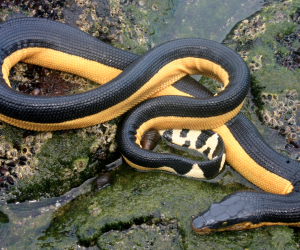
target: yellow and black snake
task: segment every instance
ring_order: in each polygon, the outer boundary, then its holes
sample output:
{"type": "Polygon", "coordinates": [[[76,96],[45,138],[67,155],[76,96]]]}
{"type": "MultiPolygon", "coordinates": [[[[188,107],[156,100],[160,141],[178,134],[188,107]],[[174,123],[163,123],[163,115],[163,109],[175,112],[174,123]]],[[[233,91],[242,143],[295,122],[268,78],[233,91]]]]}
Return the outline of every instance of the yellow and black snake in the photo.
{"type": "Polygon", "coordinates": [[[123,156],[130,165],[141,170],[164,170],[185,176],[199,178],[212,178],[219,172],[225,159],[224,150],[227,162],[246,178],[266,192],[237,192],[214,204],[206,211],[193,219],[192,226],[197,233],[202,234],[213,231],[238,230],[258,227],[264,225],[286,224],[296,226],[300,225],[300,197],[299,193],[300,167],[299,163],[277,153],[267,145],[251,122],[239,112],[249,88],[249,70],[241,57],[229,48],[215,42],[201,39],[183,39],[173,41],[160,45],[139,57],[101,42],[93,37],[69,26],[53,21],[29,18],[11,20],[0,24],[0,119],[18,127],[34,130],[58,130],[84,127],[110,120],[131,109],[118,129],[117,138],[123,156]],[[88,92],[68,96],[44,97],[26,95],[12,89],[8,78],[10,69],[20,61],[76,74],[97,82],[103,86],[88,92]],[[169,154],[158,154],[140,147],[141,135],[150,128],[160,129],[181,128],[199,130],[213,130],[223,139],[226,148],[219,146],[211,161],[196,161],[169,154]],[[215,96],[188,76],[194,74],[210,76],[224,84],[224,90],[215,96]]]}

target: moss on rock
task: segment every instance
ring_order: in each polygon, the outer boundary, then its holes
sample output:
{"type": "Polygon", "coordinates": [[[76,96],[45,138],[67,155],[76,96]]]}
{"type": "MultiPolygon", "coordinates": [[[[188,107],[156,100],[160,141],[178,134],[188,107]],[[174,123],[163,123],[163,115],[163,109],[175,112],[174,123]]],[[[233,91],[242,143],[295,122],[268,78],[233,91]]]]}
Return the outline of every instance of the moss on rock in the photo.
{"type": "MultiPolygon", "coordinates": [[[[296,244],[293,239],[293,231],[287,227],[267,227],[248,231],[215,233],[205,236],[195,236],[190,226],[191,217],[204,210],[212,203],[235,191],[246,188],[246,186],[222,184],[220,178],[218,183],[203,182],[174,175],[160,172],[138,172],[123,164],[118,170],[112,172],[112,180],[110,186],[95,193],[91,192],[76,199],[71,203],[59,209],[54,215],[50,227],[45,231],[37,244],[38,247],[55,236],[56,242],[52,241],[50,246],[55,249],[63,249],[72,237],[74,242],[78,239],[81,244],[89,246],[96,245],[101,249],[143,249],[147,247],[164,250],[163,246],[169,249],[194,249],[198,248],[219,249],[262,249],[270,247],[296,249],[296,244]]],[[[233,175],[230,179],[233,184],[237,176],[233,175]]]]}
{"type": "MultiPolygon", "coordinates": [[[[251,73],[252,81],[252,86],[250,98],[255,105],[254,113],[258,115],[259,120],[252,115],[251,118],[268,143],[276,150],[284,155],[288,155],[295,159],[300,159],[297,145],[289,145],[288,138],[289,134],[284,134],[280,132],[288,125],[291,129],[291,133],[296,132],[298,124],[298,107],[296,103],[299,101],[298,93],[300,89],[298,82],[300,78],[300,71],[299,64],[296,63],[298,56],[293,54],[300,48],[298,39],[300,32],[299,14],[300,6],[300,0],[277,2],[270,4],[254,15],[236,25],[223,42],[228,46],[236,50],[244,59],[248,65],[251,73]],[[297,95],[290,96],[293,91],[297,95]],[[276,96],[276,100],[273,100],[272,96],[276,96]],[[270,95],[272,100],[267,100],[270,95]]],[[[245,112],[245,104],[242,111],[245,112]]],[[[246,113],[250,114],[249,109],[246,113]]]]}

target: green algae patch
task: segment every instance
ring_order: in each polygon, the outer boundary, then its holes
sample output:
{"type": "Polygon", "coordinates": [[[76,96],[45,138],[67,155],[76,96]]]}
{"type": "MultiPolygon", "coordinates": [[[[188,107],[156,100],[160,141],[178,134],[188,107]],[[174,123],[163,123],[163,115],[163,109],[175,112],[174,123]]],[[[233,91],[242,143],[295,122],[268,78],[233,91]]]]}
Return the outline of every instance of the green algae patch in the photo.
{"type": "Polygon", "coordinates": [[[23,134],[24,130],[22,130],[14,126],[9,125],[9,124],[2,122],[1,121],[1,126],[0,128],[2,128],[2,135],[8,143],[14,144],[16,142],[21,141],[21,139],[23,136],[23,134]]]}
{"type": "Polygon", "coordinates": [[[247,114],[247,117],[254,123],[269,145],[281,154],[289,156],[294,159],[300,160],[300,156],[297,141],[290,138],[298,134],[299,116],[298,106],[300,88],[298,83],[300,78],[299,60],[297,52],[300,48],[300,44],[298,40],[300,32],[300,24],[298,19],[300,7],[300,0],[294,1],[288,1],[272,3],[265,7],[259,12],[242,21],[235,26],[223,42],[225,44],[238,52],[244,59],[250,69],[251,77],[251,100],[255,105],[252,114],[248,107],[243,107],[242,112],[247,114]],[[255,118],[254,112],[259,119],[255,118]]]}
{"type": "Polygon", "coordinates": [[[298,27],[297,25],[292,22],[285,20],[284,21],[276,23],[266,23],[265,27],[266,31],[266,32],[262,34],[262,33],[257,36],[260,37],[262,42],[266,45],[271,47],[276,48],[277,46],[276,40],[273,38],[282,37],[288,35],[296,31],[298,27]]]}
{"type": "Polygon", "coordinates": [[[283,3],[274,3],[269,6],[264,8],[257,14],[243,21],[233,29],[225,41],[226,45],[238,51],[245,60],[248,65],[255,80],[257,86],[253,85],[253,88],[264,88],[264,92],[280,93],[284,90],[289,89],[293,89],[300,90],[297,80],[300,75],[299,69],[290,69],[281,62],[295,50],[299,49],[299,41],[290,39],[289,35],[296,33],[300,30],[300,25],[293,18],[294,13],[300,8],[300,0],[294,1],[286,1],[283,3]]]}
{"type": "Polygon", "coordinates": [[[206,209],[214,202],[219,201],[228,194],[241,189],[246,189],[242,184],[236,182],[238,175],[227,176],[227,181],[232,180],[231,185],[222,185],[221,181],[214,183],[205,182],[160,172],[138,172],[123,164],[119,169],[111,172],[111,185],[95,193],[91,192],[74,200],[57,210],[54,214],[51,224],[36,243],[37,247],[44,246],[45,242],[53,249],[64,249],[70,241],[89,246],[97,245],[101,249],[143,249],[148,247],[162,250],[164,245],[169,249],[194,249],[198,248],[219,249],[229,248],[240,249],[262,249],[266,247],[277,247],[278,244],[284,248],[295,249],[296,245],[293,239],[293,231],[287,227],[266,227],[249,231],[217,233],[203,236],[195,235],[190,226],[191,218],[206,209]],[[280,236],[280,242],[276,239],[280,236]]]}
{"type": "Polygon", "coordinates": [[[74,166],[73,171],[76,172],[81,172],[85,170],[86,170],[87,165],[88,165],[89,160],[88,156],[87,158],[82,158],[76,159],[73,163],[73,168],[74,166]]]}
{"type": "MultiPolygon", "coordinates": [[[[260,89],[264,88],[264,92],[277,93],[281,93],[287,89],[295,89],[299,91],[300,89],[298,82],[297,82],[300,76],[300,70],[296,69],[292,71],[285,67],[281,66],[277,63],[273,49],[265,45],[258,45],[249,51],[248,57],[246,61],[248,64],[253,63],[259,64],[255,60],[259,54],[261,57],[261,64],[260,69],[253,73],[253,75],[256,79],[256,86],[252,86],[255,88],[259,87],[260,89]]],[[[287,53],[281,53],[283,55],[287,53]]]]}
{"type": "Polygon", "coordinates": [[[300,76],[300,69],[291,69],[283,65],[284,59],[290,55],[292,51],[299,49],[299,42],[295,39],[290,38],[290,35],[295,34],[300,31],[300,26],[297,20],[292,19],[295,12],[299,10],[300,6],[300,0],[286,1],[282,3],[274,3],[264,8],[258,13],[245,20],[236,25],[224,41],[226,45],[238,51],[245,60],[249,67],[252,75],[255,79],[256,84],[251,87],[264,89],[264,92],[279,93],[287,89],[293,89],[300,90],[297,80],[300,76]]]}
{"type": "Polygon", "coordinates": [[[116,120],[110,123],[105,123],[82,129],[74,130],[50,132],[42,132],[26,131],[4,123],[2,124],[1,131],[0,151],[2,159],[0,158],[9,173],[9,180],[6,174],[3,185],[6,185],[7,189],[2,191],[3,199],[9,202],[32,200],[37,200],[61,195],[73,188],[80,185],[86,180],[99,172],[104,165],[114,160],[117,155],[115,142],[116,120]],[[10,180],[15,181],[8,186],[10,180]]]}
{"type": "Polygon", "coordinates": [[[21,201],[44,198],[56,196],[60,196],[71,188],[80,185],[85,178],[92,176],[95,172],[95,168],[92,168],[93,164],[83,173],[74,169],[78,165],[86,168],[88,156],[90,155],[89,148],[94,139],[93,137],[87,138],[78,137],[77,134],[73,132],[69,132],[68,135],[55,132],[52,137],[42,147],[40,151],[36,156],[32,167],[33,175],[26,176],[18,181],[18,185],[12,193],[16,195],[15,199],[21,201]],[[84,156],[84,164],[80,164],[84,156]]]}
{"type": "Polygon", "coordinates": [[[155,224],[150,225],[144,224],[136,226],[132,226],[130,229],[122,231],[113,230],[109,232],[104,234],[98,238],[97,242],[97,246],[101,249],[148,249],[146,248],[155,249],[162,249],[160,250],[169,249],[181,249],[182,242],[182,238],[179,233],[178,226],[174,219],[172,224],[172,222],[166,225],[160,224],[159,225],[155,224]]]}

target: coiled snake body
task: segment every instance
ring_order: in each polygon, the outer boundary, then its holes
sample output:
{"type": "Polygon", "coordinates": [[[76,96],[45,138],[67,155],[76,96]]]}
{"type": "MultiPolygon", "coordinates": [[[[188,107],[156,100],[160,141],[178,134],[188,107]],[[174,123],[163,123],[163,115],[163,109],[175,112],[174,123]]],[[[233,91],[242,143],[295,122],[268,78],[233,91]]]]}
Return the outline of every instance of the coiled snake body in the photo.
{"type": "MultiPolygon", "coordinates": [[[[221,170],[225,160],[247,179],[269,193],[248,191],[231,194],[219,203],[214,204],[206,211],[193,219],[192,226],[197,233],[202,234],[213,231],[238,230],[258,227],[264,225],[284,224],[296,226],[300,225],[300,199],[298,183],[300,179],[300,164],[277,153],[267,145],[251,122],[239,112],[249,88],[249,71],[242,58],[229,48],[211,41],[200,39],[184,39],[172,41],[157,47],[140,57],[105,44],[87,34],[63,24],[53,21],[29,18],[11,20],[0,24],[0,62],[1,66],[0,79],[0,119],[18,127],[34,130],[55,130],[85,127],[112,119],[132,109],[124,119],[117,133],[117,139],[124,158],[133,167],[143,170],[163,170],[190,177],[201,178],[212,178],[221,170]],[[29,96],[11,89],[8,77],[11,67],[20,61],[73,73],[104,85],[94,90],[69,96],[47,97],[29,96]],[[215,132],[223,139],[225,146],[215,146],[211,161],[195,161],[178,156],[167,154],[158,154],[140,147],[141,135],[150,128],[161,129],[181,128],[197,130],[209,129],[215,132]],[[192,74],[207,75],[223,83],[225,89],[215,96],[188,76],[192,74]]],[[[205,145],[207,151],[213,146],[205,145]]]]}

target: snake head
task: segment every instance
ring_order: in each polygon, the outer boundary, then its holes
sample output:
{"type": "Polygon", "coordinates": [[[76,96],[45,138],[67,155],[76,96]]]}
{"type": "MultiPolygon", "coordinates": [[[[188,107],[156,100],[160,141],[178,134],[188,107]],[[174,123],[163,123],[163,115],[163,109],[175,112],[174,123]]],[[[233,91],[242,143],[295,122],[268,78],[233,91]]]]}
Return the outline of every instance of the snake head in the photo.
{"type": "Polygon", "coordinates": [[[197,216],[192,220],[191,225],[195,232],[201,235],[207,234],[213,232],[217,232],[231,230],[240,230],[249,229],[257,227],[259,220],[256,214],[255,203],[252,199],[252,196],[256,194],[255,192],[249,192],[246,191],[234,193],[224,198],[221,202],[212,204],[208,209],[197,216]]]}

